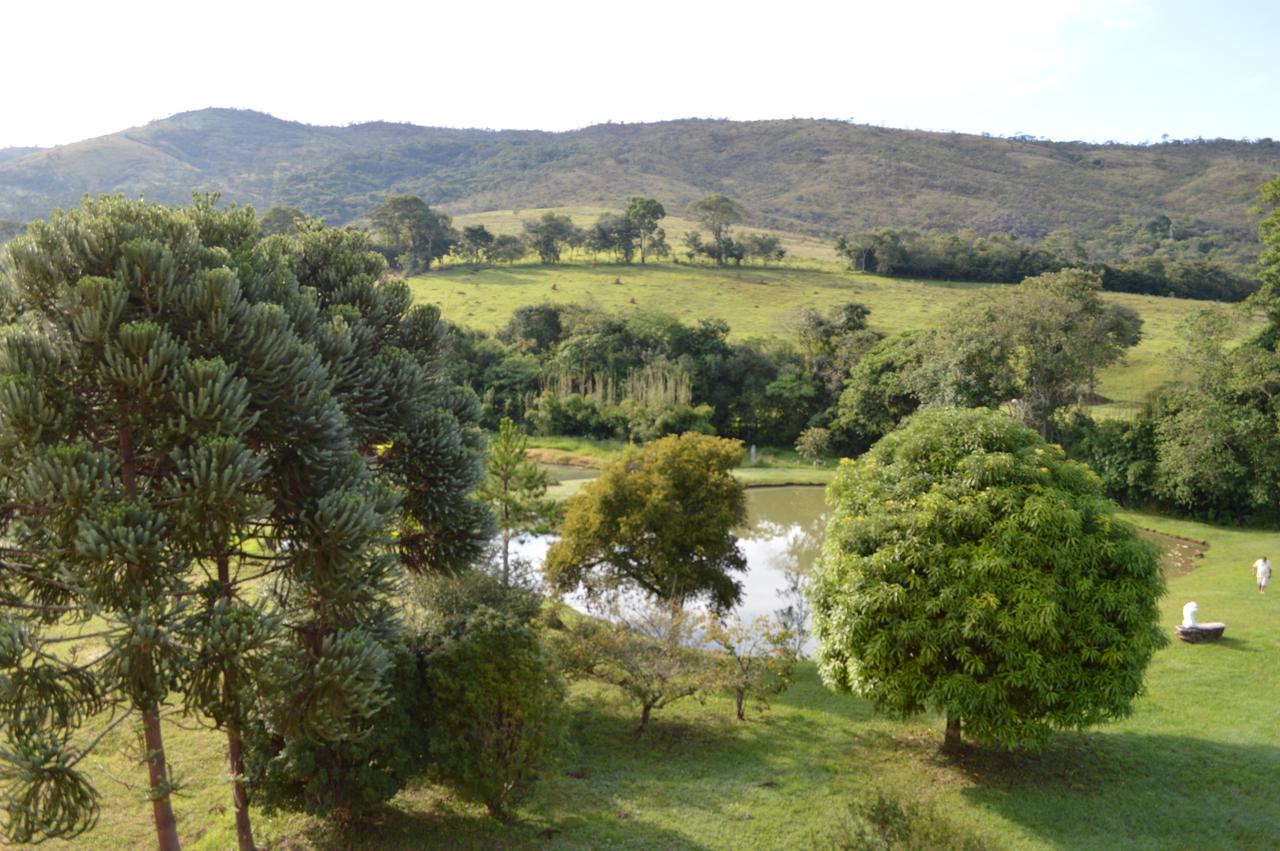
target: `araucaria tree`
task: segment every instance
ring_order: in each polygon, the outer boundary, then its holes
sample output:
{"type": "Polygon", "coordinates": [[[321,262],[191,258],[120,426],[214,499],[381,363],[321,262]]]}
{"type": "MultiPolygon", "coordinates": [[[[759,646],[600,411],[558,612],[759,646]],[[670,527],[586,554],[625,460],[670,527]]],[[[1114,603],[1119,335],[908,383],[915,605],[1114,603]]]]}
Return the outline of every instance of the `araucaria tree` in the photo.
{"type": "MultiPolygon", "coordinates": [[[[323,405],[305,405],[308,386],[320,403],[326,374],[311,349],[301,344],[278,308],[250,303],[229,263],[228,238],[239,228],[252,241],[258,225],[251,213],[217,214],[207,197],[184,211],[107,197],[33,227],[7,250],[3,266],[24,317],[0,349],[0,447],[6,526],[0,533],[13,544],[0,557],[0,624],[13,640],[0,695],[5,718],[6,760],[18,764],[17,781],[6,796],[8,831],[17,842],[73,834],[93,824],[95,795],[74,766],[90,748],[75,734],[103,706],[114,710],[112,725],[132,716],[141,718],[153,811],[160,847],[177,848],[160,712],[172,695],[190,712],[202,713],[227,732],[239,847],[253,848],[240,754],[247,695],[279,622],[266,606],[243,595],[245,581],[281,570],[283,561],[255,551],[249,540],[296,515],[307,494],[282,486],[271,448],[304,442],[309,420],[323,419],[323,405]],[[52,646],[75,648],[90,661],[76,665],[52,646]]],[[[289,472],[289,481],[307,481],[310,465],[298,463],[289,472]]]]}
{"type": "Polygon", "coordinates": [[[554,504],[545,498],[549,480],[547,472],[526,456],[527,438],[513,421],[505,417],[500,422],[498,434],[491,439],[485,464],[485,477],[477,495],[491,507],[499,530],[501,551],[501,576],[504,587],[511,584],[510,545],[514,539],[527,532],[547,531],[555,510],[554,504]]]}
{"type": "Polygon", "coordinates": [[[975,739],[1012,746],[1037,744],[1054,729],[1084,727],[1127,715],[1143,687],[1145,668],[1165,639],[1159,627],[1157,601],[1165,589],[1155,549],[1115,515],[1094,474],[998,411],[942,409],[923,410],[856,461],[844,461],[828,493],[833,513],[812,589],[820,674],[828,686],[861,694],[896,717],[930,710],[946,717],[945,748],[959,748],[962,728],[975,739]]]}
{"type": "Polygon", "coordinates": [[[745,570],[746,563],[732,530],[746,521],[744,488],[730,473],[744,455],[741,442],[694,433],[668,436],[631,450],[620,460],[606,467],[600,476],[570,501],[562,528],[562,537],[550,548],[543,569],[548,582],[563,592],[584,585],[589,592],[605,593],[617,590],[637,590],[677,607],[693,598],[705,598],[718,611],[734,607],[741,595],[741,583],[733,576],[745,570]]]}

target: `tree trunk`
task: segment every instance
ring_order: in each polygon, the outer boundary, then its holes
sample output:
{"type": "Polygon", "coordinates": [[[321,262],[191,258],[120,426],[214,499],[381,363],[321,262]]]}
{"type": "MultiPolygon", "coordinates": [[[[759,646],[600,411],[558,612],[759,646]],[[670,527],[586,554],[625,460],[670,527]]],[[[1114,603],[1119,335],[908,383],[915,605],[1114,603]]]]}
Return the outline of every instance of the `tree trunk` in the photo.
{"type": "Polygon", "coordinates": [[[159,707],[146,711],[143,716],[144,741],[155,827],[160,851],[180,851],[180,845],[176,829],[176,820],[172,809],[162,735],[159,707]]]}
{"type": "Polygon", "coordinates": [[[232,777],[236,829],[239,851],[256,851],[252,830],[246,790],[243,784],[244,768],[241,737],[238,725],[233,722],[227,726],[229,766],[232,777]]]}
{"type": "Polygon", "coordinates": [[[650,718],[651,712],[653,708],[651,704],[645,704],[642,709],[642,714],[640,723],[637,729],[637,735],[642,734],[650,718]]]}
{"type": "Polygon", "coordinates": [[[745,721],[745,715],[744,708],[746,692],[740,689],[736,693],[736,716],[739,721],[745,721]]]}
{"type": "MultiPolygon", "coordinates": [[[[227,722],[228,758],[232,784],[236,829],[239,851],[256,851],[253,837],[246,790],[243,783],[244,769],[240,728],[235,717],[238,707],[235,697],[234,673],[229,670],[224,672],[223,694],[226,705],[231,708],[232,716],[227,722]]],[[[223,553],[217,557],[218,576],[225,597],[230,598],[232,593],[229,558],[223,553]]]]}
{"type": "Polygon", "coordinates": [[[942,751],[952,754],[957,753],[961,750],[962,745],[961,732],[961,719],[957,717],[948,716],[946,723],[946,729],[942,751]]]}

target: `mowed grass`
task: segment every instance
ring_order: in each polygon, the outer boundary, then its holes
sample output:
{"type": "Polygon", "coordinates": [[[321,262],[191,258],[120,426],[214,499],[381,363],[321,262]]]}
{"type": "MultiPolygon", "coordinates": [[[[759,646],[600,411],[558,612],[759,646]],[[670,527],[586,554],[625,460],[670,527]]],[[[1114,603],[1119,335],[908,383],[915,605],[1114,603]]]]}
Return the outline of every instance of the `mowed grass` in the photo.
{"type": "MultiPolygon", "coordinates": [[[[377,820],[350,837],[333,836],[315,819],[254,813],[260,840],[276,848],[416,849],[421,848],[808,848],[838,837],[841,815],[852,800],[878,791],[931,809],[961,830],[1000,848],[1270,849],[1280,834],[1280,797],[1273,786],[1280,766],[1280,591],[1258,595],[1248,567],[1259,554],[1280,552],[1280,532],[1220,528],[1140,514],[1125,515],[1137,524],[1209,542],[1199,568],[1171,582],[1161,612],[1172,644],[1157,654],[1133,717],[1089,732],[1058,734],[1044,751],[1028,755],[973,748],[956,763],[938,756],[942,722],[934,717],[897,721],[877,716],[866,701],[825,691],[811,662],[800,666],[796,683],[766,713],[752,712],[747,723],[734,722],[729,700],[686,701],[659,712],[646,736],[635,737],[636,712],[610,689],[582,683],[571,690],[572,734],[560,768],[547,774],[504,824],[429,784],[416,784],[398,797],[377,820]],[[1202,619],[1227,622],[1226,638],[1218,644],[1185,645],[1172,638],[1184,602],[1198,601],[1202,619]]],[[[235,846],[221,735],[175,719],[168,724],[166,746],[182,789],[175,799],[180,831],[187,847],[206,850],[235,846]]],[[[102,823],[70,848],[147,848],[153,841],[137,734],[125,725],[87,763],[104,797],[102,823]]]]}
{"type": "MultiPolygon", "coordinates": [[[[643,265],[596,264],[581,260],[551,266],[518,265],[474,269],[456,266],[409,279],[415,300],[438,304],[446,318],[461,325],[491,331],[501,328],[517,307],[534,303],[589,304],[616,313],[650,310],[668,312],[687,322],[713,318],[726,320],[735,339],[792,335],[802,309],[824,310],[854,300],[870,308],[870,326],[885,333],[936,327],[956,308],[986,296],[997,285],[893,279],[848,271],[816,260],[783,266],[723,268],[665,261],[643,265]]],[[[1192,313],[1215,306],[1211,302],[1107,292],[1106,300],[1135,309],[1144,320],[1142,341],[1120,361],[1099,373],[1098,391],[1108,402],[1095,407],[1099,415],[1131,415],[1158,385],[1177,376],[1178,364],[1174,354],[1184,338],[1183,323],[1192,313]]],[[[1254,327],[1246,323],[1241,331],[1246,334],[1254,327]]]]}

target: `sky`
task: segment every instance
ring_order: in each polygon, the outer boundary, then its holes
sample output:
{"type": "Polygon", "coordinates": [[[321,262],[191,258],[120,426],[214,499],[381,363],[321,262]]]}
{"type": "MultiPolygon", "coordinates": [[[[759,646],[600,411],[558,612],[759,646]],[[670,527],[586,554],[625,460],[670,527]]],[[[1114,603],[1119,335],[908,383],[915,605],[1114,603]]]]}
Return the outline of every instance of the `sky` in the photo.
{"type": "Polygon", "coordinates": [[[833,0],[827,2],[536,0],[446,3],[218,1],[62,0],[56,3],[7,3],[0,7],[0,146],[48,146],[103,135],[189,110],[215,106],[253,109],[309,124],[341,125],[384,119],[432,126],[565,130],[610,121],[631,123],[690,117],[745,119],[819,117],[896,127],[1093,141],[1156,142],[1168,138],[1280,138],[1280,3],[1275,0],[983,0],[934,2],[833,0]]]}

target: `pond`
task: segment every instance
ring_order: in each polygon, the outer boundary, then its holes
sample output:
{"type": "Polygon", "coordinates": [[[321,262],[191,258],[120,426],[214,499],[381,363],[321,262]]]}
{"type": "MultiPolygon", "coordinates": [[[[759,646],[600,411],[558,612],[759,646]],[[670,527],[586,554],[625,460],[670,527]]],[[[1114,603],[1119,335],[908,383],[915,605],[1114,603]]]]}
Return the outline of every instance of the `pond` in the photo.
{"type": "MultiPolygon", "coordinates": [[[[788,486],[752,488],[747,490],[748,524],[737,531],[740,545],[749,565],[746,573],[737,577],[743,585],[743,598],[736,612],[745,622],[761,615],[768,615],[788,605],[788,572],[808,572],[817,556],[826,526],[825,488],[788,486]]],[[[513,545],[513,554],[539,567],[554,536],[528,536],[513,545]]],[[[577,468],[564,468],[578,478],[590,477],[596,471],[577,468]]],[[[552,473],[559,478],[560,469],[552,473]]]]}

